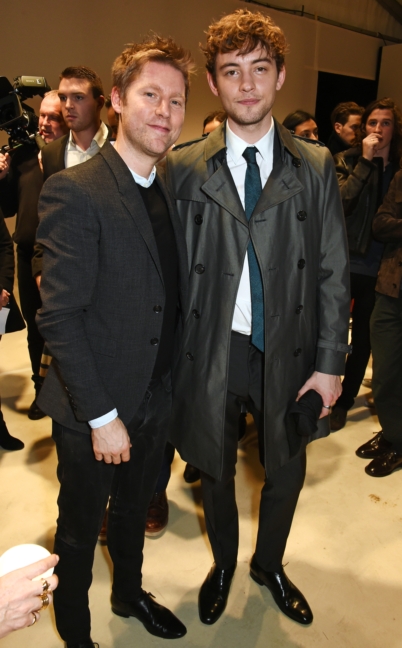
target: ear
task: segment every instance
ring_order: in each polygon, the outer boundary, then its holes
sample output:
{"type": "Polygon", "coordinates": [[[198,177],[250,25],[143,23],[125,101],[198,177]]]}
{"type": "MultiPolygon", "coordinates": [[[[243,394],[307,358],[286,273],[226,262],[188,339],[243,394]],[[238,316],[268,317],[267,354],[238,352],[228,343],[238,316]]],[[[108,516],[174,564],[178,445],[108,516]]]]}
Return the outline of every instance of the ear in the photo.
{"type": "Polygon", "coordinates": [[[104,105],[105,101],[105,97],[102,95],[100,95],[97,100],[99,108],[102,109],[104,105]]]}
{"type": "Polygon", "coordinates": [[[209,71],[207,71],[207,78],[208,84],[212,92],[215,96],[219,96],[219,92],[214,79],[213,77],[209,71]]]}
{"type": "Polygon", "coordinates": [[[341,123],[337,122],[334,123],[334,128],[335,132],[339,135],[343,127],[341,123]]]}
{"type": "Polygon", "coordinates": [[[120,114],[121,112],[121,107],[122,103],[119,91],[117,87],[113,87],[111,91],[111,102],[112,106],[116,113],[120,114]]]}
{"type": "Polygon", "coordinates": [[[284,65],[279,72],[277,81],[276,86],[276,90],[279,91],[283,85],[284,82],[286,77],[286,69],[284,65]]]}

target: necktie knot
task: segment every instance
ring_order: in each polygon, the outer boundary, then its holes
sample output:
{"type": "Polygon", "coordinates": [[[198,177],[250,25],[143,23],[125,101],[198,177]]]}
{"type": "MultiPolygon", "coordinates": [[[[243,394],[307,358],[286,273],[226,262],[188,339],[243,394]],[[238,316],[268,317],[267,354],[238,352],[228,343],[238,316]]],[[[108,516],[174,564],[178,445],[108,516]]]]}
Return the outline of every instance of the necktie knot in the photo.
{"type": "Polygon", "coordinates": [[[252,146],[253,147],[247,147],[242,154],[248,164],[255,164],[257,163],[256,158],[256,154],[258,150],[256,147],[252,146]]]}

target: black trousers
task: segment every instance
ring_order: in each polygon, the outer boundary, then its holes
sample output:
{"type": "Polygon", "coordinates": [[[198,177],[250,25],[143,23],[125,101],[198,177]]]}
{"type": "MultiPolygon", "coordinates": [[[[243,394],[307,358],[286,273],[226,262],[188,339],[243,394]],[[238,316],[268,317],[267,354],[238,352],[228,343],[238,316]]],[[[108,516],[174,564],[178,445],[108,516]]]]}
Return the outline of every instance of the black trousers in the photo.
{"type": "Polygon", "coordinates": [[[55,539],[54,552],[61,557],[55,571],[59,578],[59,585],[53,597],[57,628],[64,641],[74,643],[88,641],[91,630],[88,593],[92,580],[92,569],[94,552],[109,496],[110,502],[107,535],[108,548],[113,564],[113,590],[120,600],[129,601],[137,598],[141,590],[144,535],[147,509],[155,488],[165,447],[171,409],[171,381],[169,376],[155,385],[151,384],[134,419],[128,427],[132,447],[130,461],[115,465],[95,460],[90,435],[80,433],[53,422],[53,437],[56,443],[58,458],[57,472],[60,483],[60,491],[58,499],[59,514],[55,539]]]}
{"type": "Polygon", "coordinates": [[[370,330],[370,318],[374,307],[375,299],[375,291],[376,277],[372,277],[351,272],[350,276],[351,296],[354,300],[351,337],[352,353],[348,355],[345,368],[345,373],[342,385],[342,393],[336,404],[347,410],[351,408],[358,393],[365,374],[371,351],[370,330]]]}
{"type": "Polygon", "coordinates": [[[394,298],[377,293],[376,301],[371,320],[371,332],[373,355],[373,392],[379,420],[385,440],[392,442],[397,452],[402,452],[402,297],[394,298]]]}
{"type": "Polygon", "coordinates": [[[28,349],[31,362],[33,377],[34,382],[41,384],[42,380],[39,377],[39,371],[44,342],[35,322],[36,312],[41,306],[40,294],[32,274],[31,262],[33,254],[33,250],[25,250],[17,246],[17,253],[18,283],[20,301],[22,313],[27,326],[27,333],[28,349]]]}
{"type": "MultiPolygon", "coordinates": [[[[237,459],[238,431],[238,423],[242,402],[246,402],[248,411],[253,415],[259,434],[260,450],[260,458],[264,456],[261,450],[263,442],[263,381],[264,355],[252,345],[250,337],[233,332],[231,339],[228,385],[224,438],[224,475],[221,481],[216,480],[204,473],[201,474],[203,500],[207,531],[215,561],[219,568],[227,569],[237,562],[239,535],[238,514],[235,497],[235,467],[237,459]]],[[[304,482],[306,467],[306,455],[303,453],[265,479],[261,494],[256,552],[256,560],[265,571],[277,571],[281,569],[283,556],[285,549],[299,495],[304,482]]]]}

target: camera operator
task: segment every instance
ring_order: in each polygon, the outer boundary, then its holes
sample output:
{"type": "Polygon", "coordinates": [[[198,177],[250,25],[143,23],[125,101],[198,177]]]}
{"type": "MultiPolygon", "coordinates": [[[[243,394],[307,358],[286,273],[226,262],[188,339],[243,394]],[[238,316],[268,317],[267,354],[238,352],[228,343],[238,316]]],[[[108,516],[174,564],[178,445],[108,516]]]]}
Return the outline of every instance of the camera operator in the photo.
{"type": "MultiPolygon", "coordinates": [[[[31,262],[34,250],[35,236],[38,223],[37,205],[43,182],[43,178],[38,159],[38,148],[36,144],[27,143],[17,147],[10,153],[0,154],[0,206],[6,218],[17,214],[16,227],[13,237],[17,247],[18,286],[22,313],[27,325],[28,348],[31,362],[36,395],[28,411],[28,418],[36,420],[45,416],[35,402],[43,381],[39,374],[41,356],[44,343],[35,323],[36,312],[41,306],[39,291],[32,275],[31,262]]],[[[39,132],[45,144],[49,143],[69,132],[62,116],[58,94],[55,90],[47,93],[41,103],[39,117],[39,132]]]]}

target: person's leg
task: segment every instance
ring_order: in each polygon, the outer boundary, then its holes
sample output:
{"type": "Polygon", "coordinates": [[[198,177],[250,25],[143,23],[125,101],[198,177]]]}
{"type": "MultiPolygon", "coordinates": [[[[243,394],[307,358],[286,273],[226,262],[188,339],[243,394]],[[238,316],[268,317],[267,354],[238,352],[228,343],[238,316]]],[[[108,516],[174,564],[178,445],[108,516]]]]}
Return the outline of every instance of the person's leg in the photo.
{"type": "Polygon", "coordinates": [[[57,628],[63,640],[70,643],[89,641],[91,631],[90,614],[88,603],[88,591],[92,581],[92,569],[95,546],[105,510],[116,466],[95,459],[90,434],[85,434],[70,430],[53,421],[53,437],[56,443],[58,462],[57,474],[60,482],[60,490],[58,500],[59,514],[55,539],[54,552],[60,556],[60,560],[54,571],[59,576],[59,585],[54,595],[54,605],[57,628]]]}

